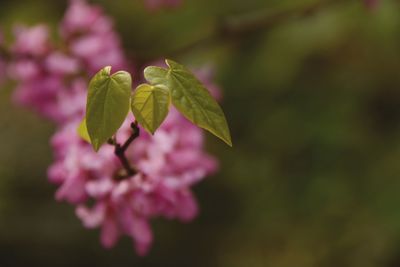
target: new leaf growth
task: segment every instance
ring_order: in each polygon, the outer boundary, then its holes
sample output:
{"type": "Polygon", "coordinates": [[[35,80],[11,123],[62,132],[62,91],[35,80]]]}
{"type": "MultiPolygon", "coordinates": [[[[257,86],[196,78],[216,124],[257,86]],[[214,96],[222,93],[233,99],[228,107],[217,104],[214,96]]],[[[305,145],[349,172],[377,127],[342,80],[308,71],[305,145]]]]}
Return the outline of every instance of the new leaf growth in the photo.
{"type": "Polygon", "coordinates": [[[139,124],[149,133],[154,134],[167,116],[169,111],[170,102],[188,119],[196,125],[214,134],[230,146],[232,146],[229,128],[224,114],[221,108],[201,82],[185,67],[171,60],[165,60],[169,68],[162,68],[153,66],[147,67],[144,71],[145,78],[149,83],[141,84],[131,93],[132,80],[130,74],[124,71],[120,71],[111,75],[111,67],[106,67],[99,71],[92,79],[89,85],[86,112],[86,117],[78,128],[78,132],[83,139],[91,143],[96,151],[117,132],[126,118],[130,106],[131,110],[139,124]]]}

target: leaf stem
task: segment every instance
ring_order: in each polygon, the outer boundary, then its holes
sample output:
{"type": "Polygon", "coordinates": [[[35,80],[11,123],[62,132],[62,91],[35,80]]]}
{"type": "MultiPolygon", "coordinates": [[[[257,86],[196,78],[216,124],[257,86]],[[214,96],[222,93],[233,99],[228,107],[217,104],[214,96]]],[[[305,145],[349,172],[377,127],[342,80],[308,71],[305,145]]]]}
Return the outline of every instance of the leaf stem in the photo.
{"type": "Polygon", "coordinates": [[[136,121],[132,123],[131,122],[132,133],[128,139],[121,145],[122,144],[117,143],[115,139],[111,139],[109,143],[114,144],[115,148],[114,152],[120,161],[123,167],[126,172],[126,175],[118,176],[118,178],[123,179],[133,176],[139,172],[133,167],[132,167],[127,158],[125,154],[126,150],[128,149],[130,145],[140,134],[140,130],[138,126],[136,121]]]}

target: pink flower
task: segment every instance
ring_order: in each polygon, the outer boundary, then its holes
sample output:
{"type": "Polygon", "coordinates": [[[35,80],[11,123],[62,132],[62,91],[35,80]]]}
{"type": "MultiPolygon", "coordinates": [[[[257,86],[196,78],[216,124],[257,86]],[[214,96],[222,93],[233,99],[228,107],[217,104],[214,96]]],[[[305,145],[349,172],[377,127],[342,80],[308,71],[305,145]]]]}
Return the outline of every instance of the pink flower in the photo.
{"type": "MultiPolygon", "coordinates": [[[[102,227],[101,242],[106,247],[112,247],[120,235],[127,235],[133,238],[137,254],[144,255],[148,250],[152,242],[152,233],[149,224],[150,219],[161,216],[170,219],[176,218],[185,221],[190,221],[197,215],[198,206],[189,188],[217,169],[216,160],[202,151],[203,137],[202,131],[182,117],[176,110],[172,109],[165,122],[152,138],[142,130],[141,136],[135,140],[127,152],[127,157],[139,172],[136,176],[121,180],[116,178],[122,167],[114,153],[112,145],[104,145],[97,154],[92,148],[78,137],[76,130],[78,121],[65,126],[53,137],[52,145],[56,152],[56,161],[49,170],[49,176],[51,181],[61,186],[56,195],[58,199],[63,199],[75,204],[80,203],[77,209],[77,214],[85,226],[91,228],[102,227]],[[97,203],[91,209],[85,205],[86,200],[97,203]]],[[[134,119],[130,117],[124,124],[117,134],[117,140],[125,141],[131,130],[128,123],[134,119]]]]}
{"type": "Polygon", "coordinates": [[[90,34],[83,36],[71,41],[71,51],[74,56],[81,59],[85,64],[87,69],[93,74],[105,66],[110,65],[114,66],[113,70],[122,70],[125,66],[124,56],[120,49],[119,41],[117,37],[114,33],[111,32],[106,35],[90,34]]]}
{"type": "Polygon", "coordinates": [[[30,80],[40,76],[41,72],[40,66],[38,66],[37,61],[32,59],[26,58],[22,58],[20,59],[13,61],[15,62],[10,63],[9,70],[10,75],[13,79],[21,81],[30,80]]]}
{"type": "Polygon", "coordinates": [[[15,44],[13,46],[13,52],[19,55],[31,55],[37,57],[43,56],[50,50],[50,46],[48,29],[45,25],[41,24],[31,28],[29,28],[22,26],[17,26],[14,31],[16,38],[15,44]]]}
{"type": "MultiPolygon", "coordinates": [[[[16,30],[15,42],[12,46],[13,60],[8,67],[8,72],[17,82],[14,98],[19,104],[29,107],[57,123],[58,130],[52,138],[51,143],[54,153],[54,162],[48,169],[49,182],[58,185],[55,199],[77,205],[76,214],[87,228],[101,228],[100,241],[104,247],[109,248],[115,245],[120,236],[126,235],[132,238],[136,250],[139,255],[145,255],[152,245],[153,237],[150,223],[153,218],[160,217],[171,219],[178,219],[184,222],[192,220],[198,213],[197,203],[192,193],[191,188],[217,169],[217,161],[203,150],[203,132],[172,108],[167,118],[153,137],[142,129],[141,134],[131,145],[126,152],[129,163],[137,169],[137,174],[129,177],[121,176],[123,168],[115,154],[113,145],[104,145],[96,154],[91,146],[78,136],[77,128],[85,113],[88,77],[106,65],[112,65],[114,71],[128,66],[121,48],[120,39],[114,31],[112,22],[99,7],[90,5],[82,0],[72,0],[60,27],[61,40],[66,46],[59,47],[49,41],[47,28],[41,25],[30,28],[20,27],[16,30]]],[[[117,141],[123,143],[131,133],[130,123],[135,119],[130,115],[116,135],[117,141]]],[[[218,89],[210,80],[212,73],[205,69],[198,72],[199,78],[209,87],[214,95],[219,95],[218,89]]],[[[162,5],[177,5],[180,1],[161,1],[162,5]]]]}
{"type": "Polygon", "coordinates": [[[60,75],[72,75],[76,73],[80,70],[80,63],[78,59],[65,54],[58,51],[54,51],[53,53],[50,53],[44,61],[45,68],[49,74],[60,75]]]}
{"type": "Polygon", "coordinates": [[[44,115],[48,118],[55,120],[59,120],[61,115],[58,109],[57,100],[58,90],[64,90],[63,85],[61,80],[56,77],[37,76],[25,81],[21,81],[15,90],[13,97],[16,102],[22,105],[30,107],[37,112],[44,115]]]}
{"type": "MultiPolygon", "coordinates": [[[[50,42],[48,35],[48,30],[43,24],[29,28],[21,26],[17,27],[15,31],[16,39],[11,49],[14,60],[9,64],[8,71],[9,75],[18,82],[14,97],[17,103],[29,107],[44,116],[51,119],[60,124],[82,117],[85,107],[85,99],[87,83],[86,77],[91,76],[104,66],[111,65],[114,70],[126,68],[127,64],[121,48],[119,37],[114,33],[111,19],[104,15],[100,7],[88,5],[84,0],[72,0],[60,27],[61,39],[67,47],[58,47],[50,42]]],[[[0,72],[2,67],[0,60],[0,72]]]]}
{"type": "Polygon", "coordinates": [[[87,4],[84,0],[71,0],[70,5],[61,24],[60,31],[62,36],[69,45],[72,55],[82,60],[85,64],[85,68],[91,75],[95,73],[100,69],[107,65],[112,65],[114,70],[120,70],[127,67],[124,55],[121,48],[119,37],[114,33],[113,24],[110,18],[105,16],[101,8],[87,4]]]}
{"type": "Polygon", "coordinates": [[[113,175],[113,170],[119,166],[111,146],[103,147],[97,155],[91,147],[81,139],[77,134],[77,126],[80,121],[72,121],[61,128],[61,130],[55,134],[51,141],[55,153],[56,161],[49,169],[48,175],[50,181],[61,185],[56,194],[57,200],[66,200],[72,203],[79,203],[87,199],[88,196],[86,188],[88,182],[90,182],[92,177],[109,177],[113,175]]]}
{"type": "Polygon", "coordinates": [[[64,121],[74,120],[74,119],[83,117],[85,113],[86,104],[87,88],[88,82],[83,78],[76,78],[70,82],[68,90],[63,90],[58,94],[57,103],[57,108],[59,115],[59,120],[64,121]]]}
{"type": "Polygon", "coordinates": [[[77,35],[84,34],[88,32],[92,32],[100,34],[112,32],[113,28],[112,22],[109,18],[104,15],[102,9],[97,6],[89,5],[86,1],[82,0],[70,0],[70,5],[65,14],[60,28],[60,32],[64,39],[70,39],[77,35]]]}

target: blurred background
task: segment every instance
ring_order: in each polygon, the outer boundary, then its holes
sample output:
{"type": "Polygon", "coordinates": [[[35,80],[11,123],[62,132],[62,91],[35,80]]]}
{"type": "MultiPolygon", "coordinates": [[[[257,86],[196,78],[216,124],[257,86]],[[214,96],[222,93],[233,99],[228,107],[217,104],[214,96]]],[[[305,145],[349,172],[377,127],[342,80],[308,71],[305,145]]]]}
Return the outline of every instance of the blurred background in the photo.
{"type": "MultiPolygon", "coordinates": [[[[128,238],[124,237],[114,249],[104,250],[98,242],[98,231],[84,229],[74,214],[74,206],[54,201],[55,187],[47,182],[46,170],[53,158],[48,139],[54,131],[54,125],[27,110],[14,106],[10,100],[11,86],[0,90],[0,266],[116,266],[299,267],[371,267],[400,267],[400,2],[393,0],[383,0],[375,10],[368,10],[360,0],[334,1],[298,0],[185,0],[183,5],[175,9],[148,11],[140,0],[93,1],[101,5],[114,20],[129,55],[143,62],[169,56],[191,66],[212,65],[215,69],[215,79],[224,91],[223,107],[230,123],[234,146],[230,148],[207,134],[207,150],[220,158],[221,170],[195,187],[201,209],[200,217],[188,224],[158,219],[152,223],[155,233],[155,242],[150,254],[142,259],[136,255],[128,238]]],[[[0,10],[0,24],[7,36],[16,22],[31,25],[41,22],[50,23],[55,33],[68,1],[38,0],[2,0],[0,10]]]]}

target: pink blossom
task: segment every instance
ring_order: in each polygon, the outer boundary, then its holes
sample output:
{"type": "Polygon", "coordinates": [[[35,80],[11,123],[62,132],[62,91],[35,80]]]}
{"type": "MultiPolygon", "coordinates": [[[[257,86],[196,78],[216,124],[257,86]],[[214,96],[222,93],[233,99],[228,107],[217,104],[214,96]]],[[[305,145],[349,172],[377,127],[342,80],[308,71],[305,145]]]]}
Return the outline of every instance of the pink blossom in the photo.
{"type": "Polygon", "coordinates": [[[94,74],[100,69],[107,65],[112,65],[114,70],[120,70],[125,67],[124,56],[120,49],[120,45],[117,36],[113,33],[109,33],[105,36],[96,34],[88,34],[71,41],[71,53],[76,57],[81,59],[85,63],[87,70],[94,74]]]}
{"type": "Polygon", "coordinates": [[[44,63],[46,69],[49,74],[60,75],[72,75],[76,73],[80,68],[80,64],[79,60],[63,53],[58,51],[54,51],[54,52],[49,54],[45,59],[44,63]]]}
{"type": "Polygon", "coordinates": [[[63,85],[61,80],[56,77],[37,76],[32,78],[28,80],[22,80],[17,86],[14,93],[13,97],[16,102],[20,104],[31,108],[37,112],[53,120],[59,120],[61,116],[58,109],[57,98],[59,90],[64,90],[63,85]]]}
{"type": "MultiPolygon", "coordinates": [[[[91,76],[104,66],[111,65],[114,70],[126,68],[127,64],[122,51],[119,38],[113,30],[113,25],[111,21],[99,7],[88,5],[84,0],[71,0],[70,5],[60,26],[61,38],[66,47],[59,47],[49,41],[48,29],[43,25],[31,27],[18,26],[15,31],[15,41],[11,48],[13,60],[9,65],[8,70],[9,75],[18,82],[14,97],[17,103],[29,107],[42,115],[55,121],[60,124],[69,120],[82,117],[85,107],[85,100],[87,81],[87,77],[91,76]]],[[[0,72],[2,66],[0,60],[0,72]]]]}
{"type": "MultiPolygon", "coordinates": [[[[139,172],[136,176],[121,180],[115,179],[122,168],[114,153],[111,145],[104,145],[97,154],[90,146],[81,140],[76,133],[77,121],[63,127],[53,138],[52,145],[56,152],[56,161],[49,170],[50,181],[61,185],[56,195],[58,199],[63,199],[73,203],[80,203],[76,211],[85,226],[91,228],[102,227],[101,242],[106,247],[112,247],[120,235],[127,235],[133,238],[137,253],[143,256],[148,250],[152,242],[152,234],[150,226],[150,218],[161,217],[191,221],[197,214],[198,208],[190,188],[208,175],[216,170],[216,160],[202,151],[203,135],[201,130],[182,117],[176,110],[172,109],[165,122],[153,137],[144,132],[136,139],[127,152],[127,157],[139,172]],[[89,199],[96,204],[91,209],[84,202],[89,199]]],[[[129,122],[133,120],[132,116],[124,124],[117,134],[117,140],[125,140],[130,134],[129,122]]]]}
{"type": "Polygon", "coordinates": [[[62,36],[69,45],[72,55],[82,60],[85,64],[85,68],[90,74],[94,74],[101,68],[107,65],[112,65],[114,70],[120,70],[127,67],[124,55],[122,51],[119,38],[113,29],[113,25],[112,21],[109,17],[105,16],[101,8],[87,4],[84,0],[71,0],[70,5],[61,24],[60,31],[62,36]]]}
{"type": "Polygon", "coordinates": [[[21,81],[30,80],[40,76],[41,74],[41,69],[36,60],[28,58],[21,58],[9,64],[9,71],[10,77],[16,80],[21,81]]]}
{"type": "Polygon", "coordinates": [[[113,27],[111,19],[109,17],[105,16],[101,8],[97,6],[89,5],[86,1],[82,0],[70,0],[70,5],[65,13],[64,18],[61,24],[60,32],[64,39],[71,39],[75,35],[84,34],[88,32],[99,33],[99,34],[106,33],[106,34],[113,31],[113,27]]]}
{"type": "MultiPolygon", "coordinates": [[[[192,220],[198,213],[197,203],[192,193],[191,188],[217,169],[217,161],[203,150],[203,132],[172,108],[166,120],[153,137],[141,129],[141,134],[125,152],[130,164],[137,170],[137,174],[129,177],[120,177],[124,169],[115,154],[113,145],[104,145],[96,154],[91,146],[80,138],[77,133],[77,127],[84,116],[86,100],[88,78],[107,64],[113,66],[113,70],[126,69],[128,65],[122,51],[119,36],[114,32],[112,22],[99,7],[90,5],[82,0],[71,0],[60,27],[60,38],[65,46],[60,47],[50,42],[47,28],[41,25],[30,28],[20,26],[15,32],[15,41],[12,47],[13,60],[8,67],[8,72],[17,82],[14,98],[19,104],[29,107],[57,123],[57,131],[50,141],[54,152],[54,162],[48,169],[49,181],[58,186],[55,196],[57,200],[77,205],[76,214],[87,228],[101,228],[100,240],[102,245],[107,248],[113,247],[121,236],[125,235],[131,237],[138,255],[145,255],[149,250],[154,239],[150,224],[151,219],[158,217],[180,220],[184,222],[192,220]]],[[[131,133],[130,123],[135,120],[131,114],[116,135],[117,141],[123,143],[131,133]]],[[[218,96],[218,89],[210,81],[212,73],[207,70],[203,70],[198,73],[201,80],[210,88],[212,93],[218,96]]],[[[163,1],[162,4],[174,5],[181,1],[163,1]]]]}
{"type": "Polygon", "coordinates": [[[77,126],[80,121],[72,121],[61,128],[54,136],[51,142],[55,153],[56,161],[49,169],[48,175],[50,181],[61,185],[56,194],[57,200],[66,200],[72,203],[79,203],[85,200],[88,196],[86,192],[86,185],[92,177],[113,176],[113,170],[119,166],[111,146],[106,146],[102,148],[100,152],[96,154],[91,147],[81,139],[77,134],[77,126]]]}
{"type": "Polygon", "coordinates": [[[15,44],[13,46],[13,52],[19,55],[31,55],[37,57],[43,56],[49,51],[50,47],[49,34],[47,26],[42,24],[29,28],[22,26],[17,26],[14,31],[16,38],[15,44]]]}
{"type": "Polygon", "coordinates": [[[59,115],[58,117],[63,121],[67,121],[72,120],[83,117],[85,112],[86,105],[87,87],[88,82],[83,78],[76,78],[70,81],[68,90],[62,90],[58,93],[57,104],[57,108],[59,115]]]}

